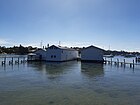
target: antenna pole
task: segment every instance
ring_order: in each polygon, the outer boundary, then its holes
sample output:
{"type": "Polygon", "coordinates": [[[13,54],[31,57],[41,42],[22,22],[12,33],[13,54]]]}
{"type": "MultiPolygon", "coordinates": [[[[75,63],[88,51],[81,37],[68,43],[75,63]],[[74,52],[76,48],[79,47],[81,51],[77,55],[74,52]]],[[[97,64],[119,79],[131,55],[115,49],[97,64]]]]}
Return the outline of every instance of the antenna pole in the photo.
{"type": "Polygon", "coordinates": [[[109,46],[109,51],[110,49],[110,44],[109,46]]]}
{"type": "Polygon", "coordinates": [[[42,43],[43,43],[41,39],[40,47],[42,48],[42,43]]]}
{"type": "Polygon", "coordinates": [[[60,40],[59,42],[59,46],[60,46],[61,42],[60,40]]]}

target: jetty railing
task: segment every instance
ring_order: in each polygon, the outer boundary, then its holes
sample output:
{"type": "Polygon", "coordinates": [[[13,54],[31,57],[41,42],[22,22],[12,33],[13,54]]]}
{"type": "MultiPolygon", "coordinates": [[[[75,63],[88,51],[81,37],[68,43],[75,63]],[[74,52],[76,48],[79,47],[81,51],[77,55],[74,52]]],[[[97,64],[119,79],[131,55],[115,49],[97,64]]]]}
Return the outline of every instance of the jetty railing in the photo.
{"type": "Polygon", "coordinates": [[[0,61],[1,65],[6,65],[7,64],[11,65],[16,64],[26,63],[27,62],[27,58],[26,60],[27,57],[21,57],[23,56],[15,57],[8,57],[4,56],[6,57],[0,57],[0,61]]]}
{"type": "Polygon", "coordinates": [[[116,61],[112,60],[112,57],[109,61],[109,59],[106,59],[104,60],[104,64],[108,64],[118,66],[119,66],[123,67],[121,66],[126,67],[124,66],[129,65],[130,68],[135,68],[135,65],[140,65],[140,63],[136,63],[138,62],[134,60],[131,61],[133,62],[126,62],[126,59],[123,59],[123,61],[119,61],[119,59],[116,59],[116,61]]]}

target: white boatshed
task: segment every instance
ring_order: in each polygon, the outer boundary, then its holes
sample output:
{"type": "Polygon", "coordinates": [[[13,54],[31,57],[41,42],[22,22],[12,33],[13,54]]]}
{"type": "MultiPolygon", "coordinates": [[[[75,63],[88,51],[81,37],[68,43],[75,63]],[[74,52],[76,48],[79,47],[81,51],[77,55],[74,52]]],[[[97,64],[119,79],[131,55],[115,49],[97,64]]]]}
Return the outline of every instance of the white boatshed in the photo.
{"type": "Polygon", "coordinates": [[[38,58],[38,60],[46,60],[46,50],[42,49],[38,49],[38,50],[34,52],[37,56],[38,58]]]}
{"type": "Polygon", "coordinates": [[[37,50],[33,53],[28,54],[28,59],[26,60],[31,61],[35,61],[42,60],[40,61],[45,60],[46,60],[46,51],[43,49],[39,49],[37,50]]]}
{"type": "Polygon", "coordinates": [[[46,52],[46,60],[49,61],[66,61],[73,60],[78,58],[78,51],[77,50],[65,47],[57,46],[53,45],[49,47],[46,52]]]}
{"type": "Polygon", "coordinates": [[[85,61],[96,62],[101,62],[101,63],[105,60],[103,59],[104,51],[104,50],[100,48],[96,47],[92,45],[92,46],[87,47],[82,49],[81,52],[81,61],[85,61]]]}

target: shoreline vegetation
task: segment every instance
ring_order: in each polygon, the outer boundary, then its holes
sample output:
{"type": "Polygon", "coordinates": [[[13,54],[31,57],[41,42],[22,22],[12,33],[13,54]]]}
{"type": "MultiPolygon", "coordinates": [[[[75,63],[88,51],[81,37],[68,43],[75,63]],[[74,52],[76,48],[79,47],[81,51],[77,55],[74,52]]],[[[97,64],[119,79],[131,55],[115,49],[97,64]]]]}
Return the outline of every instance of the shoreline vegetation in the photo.
{"type": "MultiPolygon", "coordinates": [[[[37,49],[41,49],[39,48],[30,46],[26,47],[25,47],[21,45],[17,46],[10,47],[0,46],[0,54],[14,54],[21,55],[25,55],[29,53],[31,53],[37,50],[37,49]]],[[[114,50],[116,51],[108,50],[104,50],[104,55],[114,55],[112,56],[120,55],[125,56],[130,54],[135,55],[135,56],[140,55],[140,52],[134,52],[122,51],[124,50],[120,51],[118,51],[114,50]]],[[[80,52],[82,48],[83,50],[84,46],[83,48],[79,47],[70,47],[77,50],[80,52]]],[[[43,49],[47,49],[48,48],[43,46],[43,49]]]]}

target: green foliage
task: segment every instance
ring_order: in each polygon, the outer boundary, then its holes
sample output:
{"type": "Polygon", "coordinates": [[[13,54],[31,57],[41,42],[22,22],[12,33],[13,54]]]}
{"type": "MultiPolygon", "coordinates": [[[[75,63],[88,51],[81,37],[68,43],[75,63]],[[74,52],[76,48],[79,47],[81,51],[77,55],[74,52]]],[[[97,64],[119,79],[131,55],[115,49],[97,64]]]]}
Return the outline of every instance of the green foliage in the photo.
{"type": "Polygon", "coordinates": [[[18,54],[22,55],[27,54],[32,50],[37,49],[32,47],[33,46],[25,47],[21,45],[18,46],[15,46],[6,48],[5,46],[0,46],[0,54],[4,53],[11,54],[18,54]]]}

